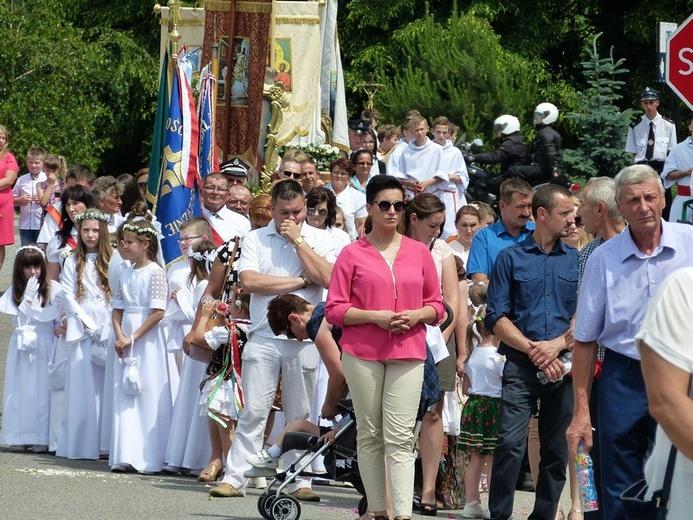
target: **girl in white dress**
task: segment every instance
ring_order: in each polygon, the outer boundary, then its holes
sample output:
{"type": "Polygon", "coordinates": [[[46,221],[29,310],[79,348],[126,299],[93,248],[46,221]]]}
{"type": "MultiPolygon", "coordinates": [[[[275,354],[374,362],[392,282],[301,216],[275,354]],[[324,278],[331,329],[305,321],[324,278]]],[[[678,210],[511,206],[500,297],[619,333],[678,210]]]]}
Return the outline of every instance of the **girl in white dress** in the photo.
{"type": "Polygon", "coordinates": [[[2,427],[0,433],[0,445],[30,447],[36,452],[43,452],[48,449],[49,429],[50,391],[48,384],[48,363],[53,358],[56,340],[55,333],[61,315],[54,299],[61,288],[58,284],[47,279],[45,259],[41,250],[33,245],[18,248],[13,269],[12,284],[0,299],[0,311],[13,316],[13,333],[9,342],[5,373],[2,414],[2,427]]]}
{"type": "MultiPolygon", "coordinates": [[[[77,245],[76,217],[90,208],[95,208],[95,203],[89,189],[81,185],[75,185],[65,189],[61,195],[60,216],[57,220],[60,224],[58,231],[48,242],[46,246],[46,272],[49,279],[58,282],[64,261],[77,245]]],[[[56,452],[60,439],[60,435],[66,431],[65,422],[66,415],[65,408],[65,377],[51,377],[51,393],[49,451],[56,452]]],[[[58,337],[53,365],[58,366],[66,366],[69,355],[69,349],[64,334],[58,337]]],[[[48,211],[55,211],[52,206],[48,211]]],[[[61,375],[67,370],[60,371],[61,375]]]]}
{"type": "Polygon", "coordinates": [[[109,463],[112,471],[121,472],[133,469],[143,473],[153,473],[161,471],[164,461],[165,450],[170,426],[172,406],[167,353],[165,343],[158,326],[164,315],[168,294],[166,276],[162,267],[156,263],[158,249],[157,230],[147,220],[127,221],[123,226],[123,248],[131,265],[123,270],[116,294],[113,300],[113,324],[116,338],[115,349],[118,356],[114,368],[113,426],[109,463]]]}
{"type": "MultiPolygon", "coordinates": [[[[187,355],[183,358],[177,395],[174,406],[171,429],[167,445],[164,472],[176,473],[182,469],[187,473],[192,471],[199,472],[206,465],[211,453],[206,416],[201,416],[199,402],[199,384],[206,376],[207,362],[187,355]]],[[[189,259],[186,263],[188,268],[178,267],[178,279],[183,272],[187,272],[187,276],[176,291],[172,289],[172,296],[182,312],[189,309],[185,314],[187,321],[180,329],[184,332],[177,341],[183,347],[183,336],[189,332],[195,317],[195,312],[208,282],[209,270],[214,259],[215,245],[190,227],[180,230],[181,241],[184,237],[199,236],[194,245],[187,241],[181,243],[181,247],[190,245],[187,255],[189,259]]],[[[171,333],[166,340],[169,345],[172,341],[171,333]]]]}
{"type": "Polygon", "coordinates": [[[111,292],[108,282],[108,267],[112,252],[107,224],[110,217],[97,210],[89,209],[77,217],[78,240],[76,250],[65,260],[60,278],[64,290],[65,312],[67,320],[66,339],[69,346],[69,359],[65,391],[65,403],[66,417],[64,434],[60,438],[56,455],[73,459],[98,459],[100,455],[100,444],[107,342],[107,334],[102,338],[111,318],[111,292]]]}

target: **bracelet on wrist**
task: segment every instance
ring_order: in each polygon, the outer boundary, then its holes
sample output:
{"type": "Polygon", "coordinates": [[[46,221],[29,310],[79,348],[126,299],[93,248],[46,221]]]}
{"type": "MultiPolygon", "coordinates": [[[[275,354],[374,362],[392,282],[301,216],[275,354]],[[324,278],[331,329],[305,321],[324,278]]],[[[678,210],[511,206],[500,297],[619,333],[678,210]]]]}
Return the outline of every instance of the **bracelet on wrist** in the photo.
{"type": "Polygon", "coordinates": [[[304,239],[302,236],[300,236],[294,240],[294,247],[296,248],[306,241],[304,239]]]}

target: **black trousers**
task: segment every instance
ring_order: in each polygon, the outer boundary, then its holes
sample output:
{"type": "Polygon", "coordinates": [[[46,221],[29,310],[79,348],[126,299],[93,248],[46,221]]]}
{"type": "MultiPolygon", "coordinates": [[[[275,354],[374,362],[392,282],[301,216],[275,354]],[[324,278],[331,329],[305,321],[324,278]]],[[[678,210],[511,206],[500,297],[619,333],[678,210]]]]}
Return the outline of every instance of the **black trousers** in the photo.
{"type": "Polygon", "coordinates": [[[494,454],[489,502],[491,518],[495,520],[507,520],[513,513],[515,487],[527,441],[528,426],[538,398],[540,402],[539,417],[540,454],[541,458],[535,496],[534,510],[528,519],[554,520],[566,478],[566,470],[568,458],[566,432],[572,418],[573,406],[573,396],[572,383],[566,380],[542,385],[537,378],[538,370],[524,354],[509,354],[507,358],[503,376],[503,386],[500,412],[498,440],[494,454]]]}

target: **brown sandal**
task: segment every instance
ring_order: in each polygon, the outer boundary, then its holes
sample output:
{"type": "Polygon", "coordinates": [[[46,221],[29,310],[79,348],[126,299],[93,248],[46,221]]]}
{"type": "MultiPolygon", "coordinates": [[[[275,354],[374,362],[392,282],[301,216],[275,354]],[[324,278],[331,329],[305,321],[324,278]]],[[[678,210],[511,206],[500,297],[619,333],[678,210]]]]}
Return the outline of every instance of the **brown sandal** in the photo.
{"type": "Polygon", "coordinates": [[[205,482],[215,482],[219,477],[221,471],[220,467],[214,464],[210,464],[202,470],[198,477],[198,481],[205,482]]]}

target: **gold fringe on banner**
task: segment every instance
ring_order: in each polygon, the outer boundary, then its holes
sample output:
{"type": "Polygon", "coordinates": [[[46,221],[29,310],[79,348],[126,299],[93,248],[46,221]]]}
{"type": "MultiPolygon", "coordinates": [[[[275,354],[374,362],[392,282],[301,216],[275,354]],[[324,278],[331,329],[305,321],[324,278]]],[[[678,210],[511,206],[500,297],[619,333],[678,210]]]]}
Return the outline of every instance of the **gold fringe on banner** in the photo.
{"type": "Polygon", "coordinates": [[[320,23],[320,16],[278,16],[276,19],[279,24],[305,25],[314,25],[320,23]]]}
{"type": "Polygon", "coordinates": [[[267,2],[259,2],[243,1],[239,1],[236,5],[237,12],[254,13],[271,13],[271,3],[267,2]]]}

